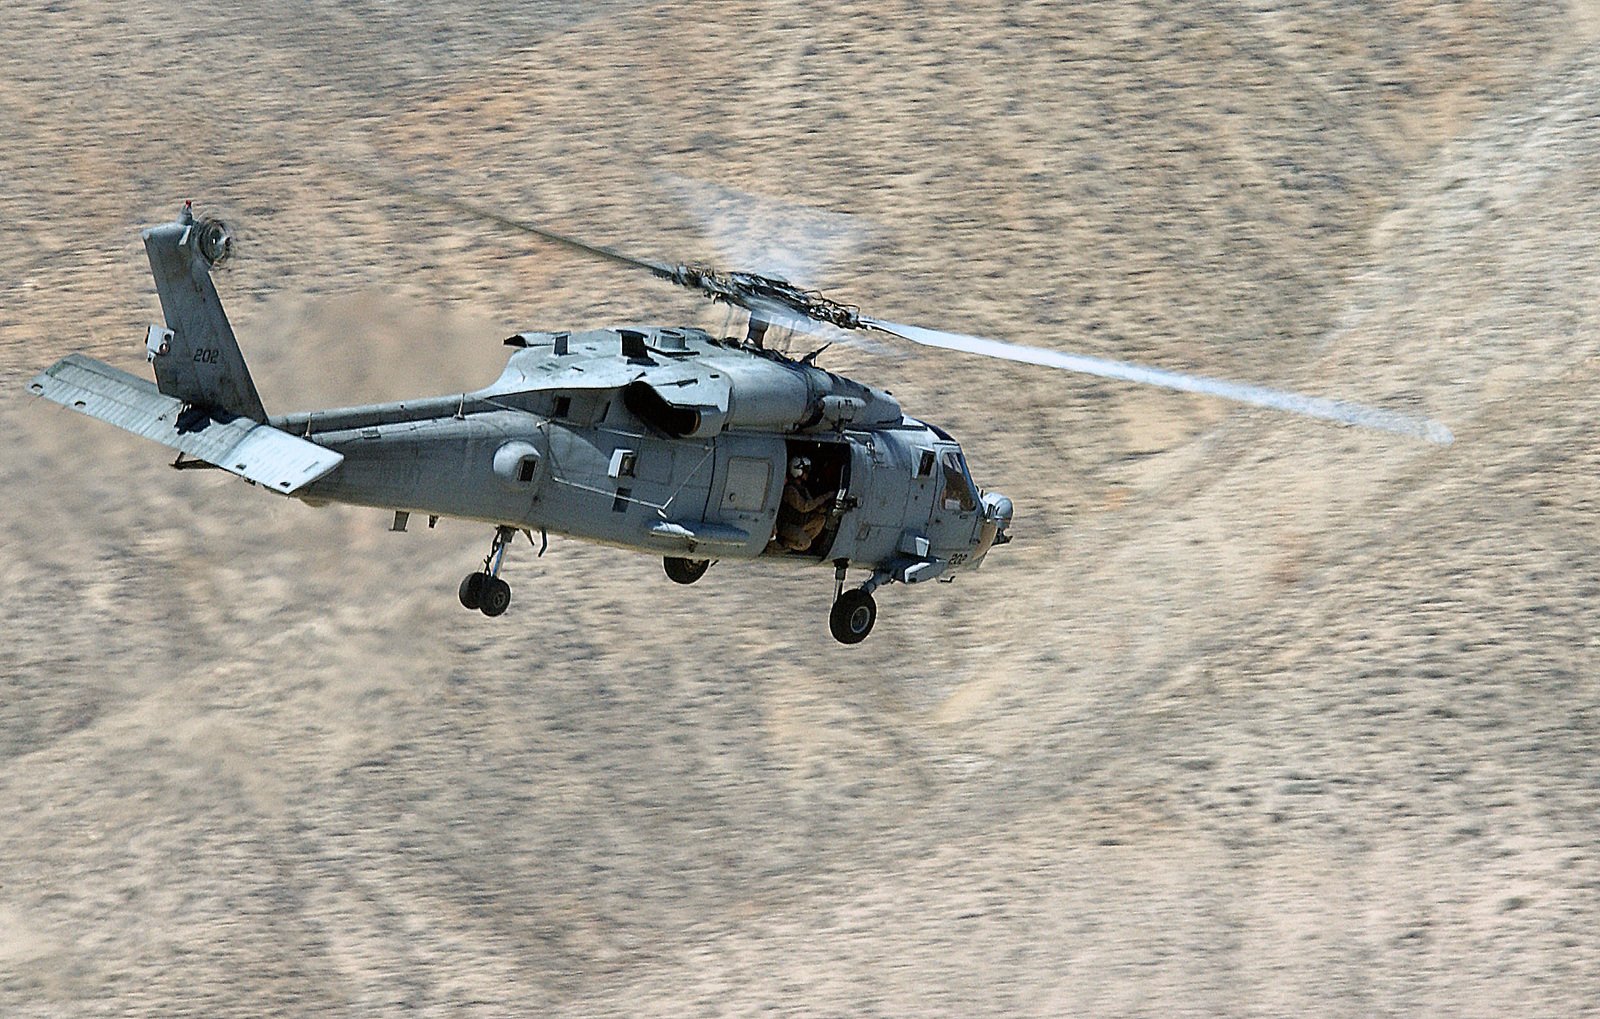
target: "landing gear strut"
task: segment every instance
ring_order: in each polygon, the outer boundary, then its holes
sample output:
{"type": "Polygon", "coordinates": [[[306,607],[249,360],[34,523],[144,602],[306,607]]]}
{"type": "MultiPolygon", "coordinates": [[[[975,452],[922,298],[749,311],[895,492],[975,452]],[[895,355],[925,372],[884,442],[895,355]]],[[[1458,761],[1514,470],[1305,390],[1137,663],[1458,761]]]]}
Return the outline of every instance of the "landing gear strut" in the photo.
{"type": "Polygon", "coordinates": [[[508,584],[498,577],[503,561],[506,547],[515,536],[516,528],[501,526],[496,529],[489,553],[484,560],[484,569],[466,576],[459,586],[458,595],[461,605],[470,610],[475,609],[490,617],[499,616],[505,612],[511,600],[511,592],[508,584]]]}
{"type": "Polygon", "coordinates": [[[869,635],[875,623],[877,611],[872,593],[882,582],[877,573],[860,587],[846,591],[844,585],[848,560],[835,560],[835,597],[829,620],[831,633],[838,642],[849,645],[860,643],[869,635]]]}

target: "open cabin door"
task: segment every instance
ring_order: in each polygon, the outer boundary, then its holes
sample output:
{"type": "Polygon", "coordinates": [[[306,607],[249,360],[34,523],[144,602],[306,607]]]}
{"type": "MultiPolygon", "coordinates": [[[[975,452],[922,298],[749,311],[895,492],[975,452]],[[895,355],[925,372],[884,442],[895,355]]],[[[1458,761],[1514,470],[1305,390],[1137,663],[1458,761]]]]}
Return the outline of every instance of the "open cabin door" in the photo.
{"type": "Polygon", "coordinates": [[[771,554],[824,560],[836,555],[833,548],[843,520],[842,506],[849,493],[852,444],[842,439],[821,441],[807,438],[789,438],[782,443],[782,452],[776,463],[776,500],[769,534],[773,539],[767,550],[771,554]],[[783,505],[789,488],[799,501],[813,507],[806,511],[783,505]],[[790,466],[798,458],[810,465],[799,479],[790,477],[790,466]],[[802,543],[797,536],[803,532],[808,539],[802,543]]]}
{"type": "Polygon", "coordinates": [[[766,436],[752,436],[724,433],[715,440],[708,459],[699,470],[711,472],[709,496],[704,508],[704,522],[696,530],[712,539],[697,552],[703,558],[723,557],[752,558],[761,555],[771,537],[774,520],[782,491],[782,439],[766,436]]]}

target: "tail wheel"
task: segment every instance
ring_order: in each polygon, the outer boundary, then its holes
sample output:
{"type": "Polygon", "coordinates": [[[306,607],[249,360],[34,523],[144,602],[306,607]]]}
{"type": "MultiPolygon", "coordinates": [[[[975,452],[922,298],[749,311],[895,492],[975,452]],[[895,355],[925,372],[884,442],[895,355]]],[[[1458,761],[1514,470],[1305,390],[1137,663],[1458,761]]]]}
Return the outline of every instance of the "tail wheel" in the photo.
{"type": "Polygon", "coordinates": [[[493,617],[498,616],[505,612],[511,600],[511,591],[508,584],[497,577],[485,576],[482,586],[479,609],[485,616],[493,617]]]}
{"type": "Polygon", "coordinates": [[[458,590],[458,596],[461,603],[467,610],[479,610],[482,604],[482,597],[485,581],[490,579],[486,573],[476,572],[466,576],[462,581],[458,590]]]}
{"type": "Polygon", "coordinates": [[[842,644],[856,644],[865,639],[873,628],[876,617],[875,601],[870,594],[859,589],[844,591],[835,601],[830,613],[830,629],[835,639],[842,644]]]}
{"type": "Polygon", "coordinates": [[[663,559],[664,570],[669,579],[676,583],[685,585],[692,584],[702,577],[710,566],[710,560],[694,560],[670,556],[663,559]]]}

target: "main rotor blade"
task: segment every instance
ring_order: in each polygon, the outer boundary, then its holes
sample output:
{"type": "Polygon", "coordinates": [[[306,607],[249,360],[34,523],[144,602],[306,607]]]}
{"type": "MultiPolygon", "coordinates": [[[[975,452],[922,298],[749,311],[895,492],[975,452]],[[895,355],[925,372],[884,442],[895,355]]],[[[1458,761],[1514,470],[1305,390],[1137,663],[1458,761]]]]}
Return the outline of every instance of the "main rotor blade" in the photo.
{"type": "Polygon", "coordinates": [[[656,184],[674,195],[680,205],[696,222],[718,256],[719,264],[735,266],[742,272],[785,281],[803,289],[816,287],[826,275],[826,270],[846,253],[859,248],[871,230],[862,218],[748,191],[711,181],[670,173],[656,173],[656,184]]]}
{"type": "Polygon", "coordinates": [[[1319,397],[1171,371],[1132,363],[1021,345],[862,317],[862,325],[922,345],[1049,367],[1191,393],[1214,396],[1248,404],[1424,439],[1437,444],[1450,444],[1454,438],[1449,428],[1439,422],[1349,401],[1319,397]]]}
{"type": "Polygon", "coordinates": [[[644,269],[661,279],[697,291],[711,300],[746,308],[754,318],[810,332],[828,326],[846,330],[862,329],[879,331],[919,344],[1209,396],[1449,444],[1454,438],[1443,423],[1349,401],[1312,396],[1112,360],[890,322],[861,315],[856,308],[798,287],[786,280],[750,272],[726,272],[699,265],[673,265],[636,257],[497,213],[463,200],[415,188],[406,183],[345,165],[345,172],[418,200],[452,208],[478,218],[632,268],[644,269]]]}
{"type": "Polygon", "coordinates": [[[406,182],[349,166],[341,166],[343,172],[394,193],[461,212],[512,230],[527,233],[563,246],[631,268],[645,269],[664,281],[698,292],[709,300],[741,307],[769,321],[777,314],[793,315],[849,329],[860,328],[857,310],[801,288],[780,277],[744,271],[726,271],[700,264],[671,264],[640,258],[585,241],[487,209],[467,201],[415,187],[406,182]]]}
{"type": "Polygon", "coordinates": [[[352,167],[342,167],[346,172],[391,191],[401,194],[421,202],[443,206],[509,229],[533,235],[582,253],[602,258],[627,267],[644,269],[664,279],[673,280],[674,267],[666,264],[636,257],[602,246],[588,243],[552,230],[506,216],[464,200],[414,187],[402,181],[371,173],[352,167]]]}
{"type": "MultiPolygon", "coordinates": [[[[570,248],[582,253],[590,254],[628,267],[644,269],[661,278],[672,279],[673,268],[663,263],[631,256],[606,247],[590,244],[556,232],[485,210],[471,210],[484,219],[510,229],[522,231],[570,248]]],[[[470,210],[470,206],[466,203],[451,199],[443,199],[444,203],[464,210],[470,210]]]]}

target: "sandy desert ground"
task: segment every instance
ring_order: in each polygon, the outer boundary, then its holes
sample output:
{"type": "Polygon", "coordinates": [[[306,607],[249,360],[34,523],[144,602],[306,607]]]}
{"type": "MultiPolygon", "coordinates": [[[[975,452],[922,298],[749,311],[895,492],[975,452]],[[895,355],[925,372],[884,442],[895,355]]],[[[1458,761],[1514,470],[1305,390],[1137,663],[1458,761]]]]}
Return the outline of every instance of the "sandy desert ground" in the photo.
{"type": "Polygon", "coordinates": [[[1597,644],[1600,368],[1600,8],[1590,2],[941,4],[759,2],[704,4],[284,0],[246,13],[222,2],[17,0],[0,27],[0,585],[0,1013],[6,1016],[461,1015],[1582,1015],[1600,1011],[1600,683],[1597,644]],[[27,378],[74,349],[141,372],[142,326],[160,315],[136,232],[190,199],[236,224],[241,245],[218,285],[271,411],[457,391],[495,376],[511,330],[646,321],[722,323],[677,292],[401,197],[342,172],[351,166],[395,175],[644,255],[809,265],[815,283],[884,317],[1368,401],[1445,420],[1458,437],[1448,448],[1021,366],[894,349],[834,348],[828,366],[880,384],[963,439],[980,480],[1017,500],[1017,541],[960,584],[883,592],[877,632],[854,650],[826,638],[829,574],[721,566],[693,589],[668,584],[654,559],[564,542],[511,562],[516,601],[497,621],[460,610],[453,593],[489,535],[459,522],[392,535],[380,511],[309,508],[208,472],[171,472],[161,449],[25,396],[27,378]]]}

